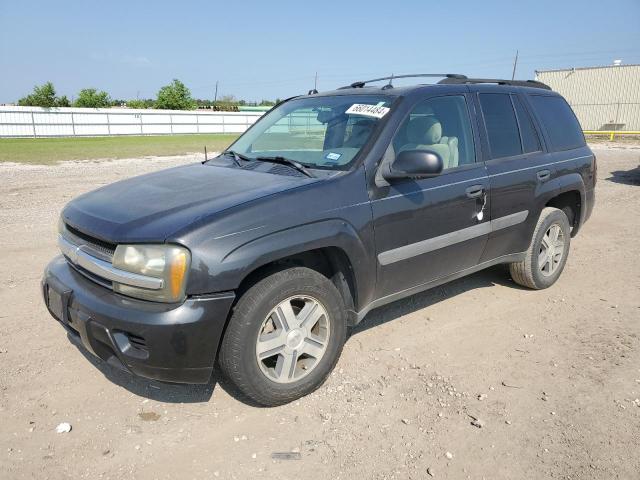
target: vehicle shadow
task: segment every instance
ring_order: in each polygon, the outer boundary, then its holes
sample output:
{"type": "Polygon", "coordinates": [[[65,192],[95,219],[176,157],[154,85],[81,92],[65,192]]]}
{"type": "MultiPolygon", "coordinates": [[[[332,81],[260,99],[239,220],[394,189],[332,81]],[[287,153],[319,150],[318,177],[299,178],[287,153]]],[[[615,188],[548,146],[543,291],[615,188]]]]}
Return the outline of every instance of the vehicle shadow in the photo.
{"type": "MultiPolygon", "coordinates": [[[[210,401],[216,388],[220,388],[237,400],[247,405],[259,408],[263,407],[246,396],[224,378],[216,367],[208,383],[199,385],[166,383],[138,377],[117,368],[96,357],[72,341],[85,358],[111,382],[138,396],[166,403],[197,403],[210,401]]],[[[371,311],[362,322],[350,330],[347,341],[362,332],[451,298],[468,291],[501,285],[517,288],[522,288],[510,279],[508,271],[504,265],[498,265],[427,291],[392,303],[371,311]]]]}
{"type": "Polygon", "coordinates": [[[136,395],[161,402],[168,403],[196,403],[209,401],[218,383],[215,373],[207,384],[181,384],[167,383],[138,377],[112,366],[89,352],[84,348],[79,346],[70,339],[82,355],[99,371],[110,381],[136,395]]]}
{"type": "Polygon", "coordinates": [[[607,180],[617,183],[628,185],[640,186],[640,165],[631,170],[625,171],[613,171],[611,177],[607,178],[607,180]]]}
{"type": "Polygon", "coordinates": [[[350,330],[349,338],[370,329],[425,308],[454,297],[468,291],[501,285],[519,289],[523,288],[511,280],[508,269],[505,265],[498,265],[415,295],[394,302],[371,311],[359,324],[350,330]]]}

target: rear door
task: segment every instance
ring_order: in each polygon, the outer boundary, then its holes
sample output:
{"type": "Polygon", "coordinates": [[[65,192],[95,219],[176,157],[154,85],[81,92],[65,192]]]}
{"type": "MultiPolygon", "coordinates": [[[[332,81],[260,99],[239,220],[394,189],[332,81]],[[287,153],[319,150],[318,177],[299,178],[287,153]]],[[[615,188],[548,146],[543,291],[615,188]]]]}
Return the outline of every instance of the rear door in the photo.
{"type": "Polygon", "coordinates": [[[538,218],[537,201],[541,189],[552,188],[552,181],[555,175],[555,169],[551,155],[546,152],[543,137],[518,90],[502,87],[484,86],[476,89],[474,97],[479,111],[486,165],[490,182],[490,202],[491,230],[485,250],[480,261],[485,262],[514,253],[522,252],[528,247],[533,229],[538,218]]]}
{"type": "Polygon", "coordinates": [[[489,229],[489,219],[486,212],[489,181],[483,163],[477,161],[468,94],[460,92],[449,95],[425,96],[418,100],[400,125],[390,145],[394,154],[406,149],[435,151],[444,157],[445,170],[434,178],[397,180],[386,186],[374,186],[370,192],[378,262],[378,298],[394,294],[476,265],[485,246],[489,229]]]}

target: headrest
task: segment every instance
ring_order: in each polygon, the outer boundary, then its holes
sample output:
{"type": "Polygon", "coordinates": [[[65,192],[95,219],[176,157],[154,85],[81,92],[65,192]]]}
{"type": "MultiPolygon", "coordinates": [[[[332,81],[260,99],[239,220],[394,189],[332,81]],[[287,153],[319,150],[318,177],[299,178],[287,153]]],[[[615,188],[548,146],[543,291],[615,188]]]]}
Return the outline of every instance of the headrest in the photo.
{"type": "Polygon", "coordinates": [[[407,139],[409,143],[420,144],[438,144],[442,136],[442,127],[440,122],[433,116],[425,116],[411,119],[407,127],[407,139]]]}

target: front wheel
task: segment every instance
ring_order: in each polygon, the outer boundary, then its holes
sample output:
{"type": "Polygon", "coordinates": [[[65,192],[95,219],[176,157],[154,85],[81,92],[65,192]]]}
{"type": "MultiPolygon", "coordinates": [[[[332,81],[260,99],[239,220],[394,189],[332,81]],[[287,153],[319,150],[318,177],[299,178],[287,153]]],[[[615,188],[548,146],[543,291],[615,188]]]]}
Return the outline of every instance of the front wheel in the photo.
{"type": "Polygon", "coordinates": [[[554,284],[562,272],[568,257],[570,245],[570,227],[568,218],[564,211],[550,207],[546,207],[542,211],[532,237],[531,243],[522,262],[510,263],[510,272],[514,281],[523,286],[534,289],[544,289],[554,284]]]}
{"type": "Polygon", "coordinates": [[[340,295],[333,283],[316,271],[301,266],[274,273],[257,283],[244,293],[235,307],[221,345],[219,363],[224,374],[240,391],[257,403],[266,406],[274,406],[290,402],[315,390],[322,384],[336,364],[346,338],[346,321],[344,304],[340,295]]]}

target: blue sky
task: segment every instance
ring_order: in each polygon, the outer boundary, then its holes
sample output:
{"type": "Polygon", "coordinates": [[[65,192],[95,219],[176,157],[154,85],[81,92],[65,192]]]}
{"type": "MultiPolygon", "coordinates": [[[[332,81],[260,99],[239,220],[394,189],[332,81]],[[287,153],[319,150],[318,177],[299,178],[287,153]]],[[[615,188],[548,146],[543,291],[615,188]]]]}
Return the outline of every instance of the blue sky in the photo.
{"type": "Polygon", "coordinates": [[[74,97],[81,88],[90,87],[107,90],[113,98],[154,97],[160,87],[177,77],[187,84],[196,98],[213,98],[215,83],[219,79],[219,95],[231,94],[250,100],[291,96],[311,89],[314,75],[318,71],[320,91],[362,79],[394,73],[452,72],[491,77],[510,77],[515,50],[520,50],[517,78],[532,78],[536,69],[604,65],[621,58],[624,63],[640,63],[640,0],[622,0],[609,4],[557,0],[528,2],[494,0],[458,1],[403,0],[389,1],[192,1],[60,1],[0,0],[0,102],[12,102],[31,91],[33,85],[52,80],[59,93],[74,97]]]}

